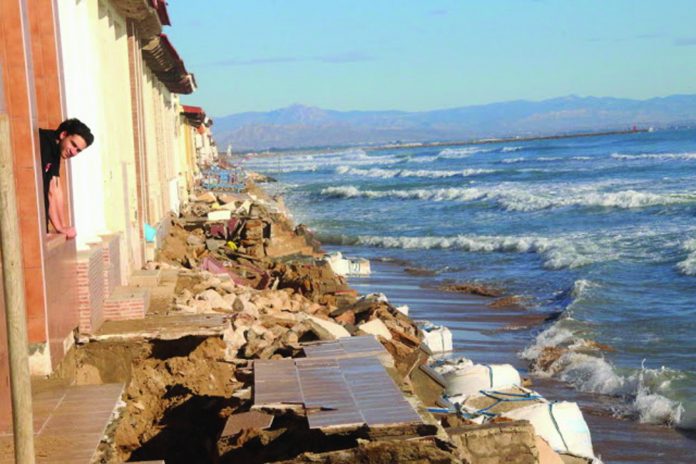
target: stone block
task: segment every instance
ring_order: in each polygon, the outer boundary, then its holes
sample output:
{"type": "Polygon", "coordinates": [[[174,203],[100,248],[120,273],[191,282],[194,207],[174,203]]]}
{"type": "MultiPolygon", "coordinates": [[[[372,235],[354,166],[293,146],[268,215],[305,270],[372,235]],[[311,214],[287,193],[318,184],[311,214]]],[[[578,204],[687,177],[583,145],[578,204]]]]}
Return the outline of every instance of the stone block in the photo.
{"type": "Polygon", "coordinates": [[[487,424],[482,426],[465,426],[448,429],[448,433],[458,450],[459,458],[466,462],[474,462],[484,464],[535,464],[539,462],[539,456],[534,429],[530,423],[525,421],[487,424]]]}

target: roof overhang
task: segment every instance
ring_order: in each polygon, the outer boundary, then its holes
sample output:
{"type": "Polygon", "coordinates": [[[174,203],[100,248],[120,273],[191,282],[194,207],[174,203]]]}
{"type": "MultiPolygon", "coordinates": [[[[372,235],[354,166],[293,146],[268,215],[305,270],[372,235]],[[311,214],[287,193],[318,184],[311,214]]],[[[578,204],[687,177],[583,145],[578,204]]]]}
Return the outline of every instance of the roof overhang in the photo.
{"type": "Polygon", "coordinates": [[[182,111],[181,113],[192,126],[198,128],[204,124],[206,120],[206,115],[203,109],[199,107],[186,105],[182,105],[182,111]]]}
{"type": "Polygon", "coordinates": [[[133,20],[141,40],[146,41],[152,37],[159,35],[162,31],[162,24],[170,24],[162,21],[162,18],[169,22],[169,18],[166,12],[166,3],[161,0],[111,0],[111,2],[117,10],[127,18],[133,20]],[[159,12],[163,9],[163,13],[159,12]]]}
{"type": "Polygon", "coordinates": [[[184,63],[171,43],[165,34],[159,34],[142,47],[142,51],[143,57],[149,67],[163,84],[173,93],[182,94],[190,94],[195,90],[196,84],[194,76],[186,70],[184,63]]]}

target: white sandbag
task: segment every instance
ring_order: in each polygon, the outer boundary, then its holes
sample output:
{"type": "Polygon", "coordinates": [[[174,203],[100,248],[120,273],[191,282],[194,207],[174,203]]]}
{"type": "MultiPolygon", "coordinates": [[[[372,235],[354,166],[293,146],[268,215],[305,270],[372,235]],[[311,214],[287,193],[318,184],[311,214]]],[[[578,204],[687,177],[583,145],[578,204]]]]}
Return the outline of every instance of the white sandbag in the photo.
{"type": "Polygon", "coordinates": [[[443,375],[447,383],[445,391],[448,396],[461,395],[467,396],[477,394],[482,390],[498,389],[515,386],[521,386],[521,378],[518,371],[511,365],[507,364],[497,365],[489,365],[476,364],[468,366],[462,366],[444,374],[443,375]]]}
{"type": "Polygon", "coordinates": [[[324,259],[330,266],[334,273],[340,276],[344,276],[348,275],[349,271],[349,261],[343,258],[342,254],[340,252],[336,252],[327,255],[324,259]]]}
{"type": "Polygon", "coordinates": [[[367,276],[371,274],[370,261],[364,258],[357,258],[359,259],[349,260],[349,275],[358,276],[367,276]]]}
{"type": "Polygon", "coordinates": [[[561,453],[566,453],[588,459],[595,460],[589,429],[577,404],[573,402],[557,402],[559,403],[538,404],[529,406],[504,413],[503,416],[511,419],[528,420],[534,427],[536,434],[543,438],[553,449],[561,453]]]}
{"type": "Polygon", "coordinates": [[[449,373],[461,368],[472,366],[474,365],[473,361],[465,357],[461,357],[453,360],[438,361],[429,366],[438,373],[442,375],[449,373]]]}
{"type": "Polygon", "coordinates": [[[428,322],[421,327],[425,336],[423,342],[433,353],[438,353],[452,351],[453,347],[452,340],[452,333],[447,327],[434,325],[428,322]]]}
{"type": "Polygon", "coordinates": [[[404,315],[407,316],[409,315],[409,306],[407,305],[403,305],[395,307],[395,309],[404,315]]]}
{"type": "Polygon", "coordinates": [[[370,275],[371,272],[369,259],[360,258],[353,260],[343,257],[342,252],[336,252],[327,255],[324,259],[336,274],[342,276],[363,276],[370,275]]]}
{"type": "Polygon", "coordinates": [[[388,303],[389,301],[387,296],[383,293],[371,293],[359,297],[357,301],[362,301],[379,302],[388,303]]]}
{"type": "Polygon", "coordinates": [[[459,406],[459,412],[468,419],[480,416],[484,416],[488,419],[499,415],[506,411],[523,408],[533,404],[549,402],[536,392],[519,386],[499,388],[493,390],[484,390],[480,393],[467,396],[463,395],[456,395],[448,398],[449,401],[459,406]]]}

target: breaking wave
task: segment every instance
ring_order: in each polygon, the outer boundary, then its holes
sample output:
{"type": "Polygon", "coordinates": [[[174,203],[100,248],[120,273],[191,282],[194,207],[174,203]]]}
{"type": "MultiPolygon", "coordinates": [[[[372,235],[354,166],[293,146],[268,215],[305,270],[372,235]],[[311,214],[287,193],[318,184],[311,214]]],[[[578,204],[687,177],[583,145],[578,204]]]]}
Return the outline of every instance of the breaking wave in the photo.
{"type": "Polygon", "coordinates": [[[310,154],[289,154],[252,158],[244,163],[245,168],[267,173],[274,172],[290,172],[315,171],[324,168],[332,168],[336,166],[355,166],[386,165],[395,164],[403,160],[394,154],[382,155],[369,155],[361,149],[310,154]]]}
{"type": "Polygon", "coordinates": [[[677,264],[677,269],[683,274],[689,276],[696,276],[696,239],[692,239],[685,241],[682,245],[682,249],[688,253],[686,258],[682,261],[677,264]]]}
{"type": "Polygon", "coordinates": [[[485,197],[485,193],[478,189],[474,188],[455,188],[428,190],[426,189],[404,190],[386,190],[382,191],[366,190],[361,190],[354,186],[343,186],[339,187],[329,187],[322,190],[321,194],[331,197],[338,198],[384,198],[413,199],[435,201],[470,201],[485,197]]]}
{"type": "Polygon", "coordinates": [[[649,153],[633,155],[617,153],[612,153],[611,158],[619,160],[689,160],[696,160],[696,153],[692,152],[685,152],[683,153],[671,153],[653,154],[649,153]]]}
{"type": "Polygon", "coordinates": [[[613,258],[612,254],[602,247],[589,241],[570,238],[550,238],[535,236],[475,236],[459,235],[451,237],[434,236],[422,237],[403,237],[375,236],[342,237],[341,244],[389,248],[416,249],[452,249],[470,252],[502,252],[533,253],[537,254],[542,258],[544,267],[548,269],[576,268],[595,262],[613,258]]]}
{"type": "Polygon", "coordinates": [[[267,167],[261,170],[265,173],[282,173],[305,172],[313,172],[317,171],[318,167],[316,164],[309,164],[305,165],[301,165],[278,167],[267,167]]]}
{"type": "Polygon", "coordinates": [[[450,170],[446,171],[438,170],[418,170],[396,169],[389,169],[375,168],[367,169],[353,168],[349,166],[340,166],[335,169],[338,174],[342,174],[380,178],[411,177],[434,178],[465,177],[496,172],[494,170],[486,169],[478,169],[450,170]]]}
{"type": "Polygon", "coordinates": [[[455,159],[466,158],[476,153],[486,152],[489,151],[480,147],[465,147],[463,148],[447,148],[439,152],[438,158],[451,159],[455,159]]]}
{"type": "Polygon", "coordinates": [[[591,298],[599,285],[586,280],[577,280],[569,291],[563,293],[570,295],[563,318],[539,334],[531,345],[519,353],[520,357],[532,362],[535,375],[557,378],[570,384],[580,391],[608,395],[621,398],[624,403],[614,411],[617,415],[632,417],[644,423],[680,425],[685,409],[681,403],[668,397],[671,382],[683,377],[683,373],[664,367],[657,369],[649,369],[642,366],[638,369],[619,371],[605,357],[605,352],[612,349],[580,336],[572,329],[582,324],[571,317],[573,307],[578,304],[591,298]]]}
{"type": "Polygon", "coordinates": [[[595,158],[587,156],[574,156],[570,157],[548,157],[526,158],[519,157],[517,158],[509,158],[501,160],[500,163],[506,164],[510,164],[526,162],[546,162],[569,161],[591,161],[595,158]]]}
{"type": "MultiPolygon", "coordinates": [[[[696,196],[684,194],[657,194],[640,192],[632,190],[604,193],[593,193],[594,185],[588,185],[565,189],[566,197],[552,189],[543,194],[501,184],[494,188],[489,187],[399,190],[362,190],[354,186],[329,187],[322,190],[320,194],[336,198],[386,198],[468,202],[490,200],[506,211],[528,212],[546,209],[574,206],[579,207],[597,207],[627,209],[683,203],[696,200],[696,196]]],[[[376,176],[407,177],[425,175],[420,171],[398,171],[378,169],[363,170],[352,168],[338,168],[342,174],[357,171],[357,175],[376,176]]],[[[442,173],[442,171],[423,171],[427,173],[442,173]]]]}
{"type": "Polygon", "coordinates": [[[501,160],[500,162],[504,164],[510,164],[519,163],[527,161],[527,159],[525,158],[520,157],[518,158],[510,158],[501,160]]]}
{"type": "Polygon", "coordinates": [[[603,394],[622,398],[627,403],[618,411],[621,416],[635,416],[640,422],[662,424],[679,425],[684,411],[682,404],[665,396],[668,392],[671,381],[680,377],[681,373],[664,367],[657,369],[644,368],[622,375],[616,369],[604,356],[600,349],[596,348],[596,344],[578,337],[568,330],[553,326],[537,337],[535,344],[521,353],[522,358],[534,361],[539,355],[550,356],[545,353],[562,353],[553,361],[548,363],[543,371],[538,366],[534,373],[543,376],[553,376],[572,385],[580,391],[603,394]]]}
{"type": "Polygon", "coordinates": [[[502,147],[501,152],[505,153],[508,152],[513,152],[518,151],[523,149],[525,147],[519,146],[504,146],[506,147],[502,147]]]}

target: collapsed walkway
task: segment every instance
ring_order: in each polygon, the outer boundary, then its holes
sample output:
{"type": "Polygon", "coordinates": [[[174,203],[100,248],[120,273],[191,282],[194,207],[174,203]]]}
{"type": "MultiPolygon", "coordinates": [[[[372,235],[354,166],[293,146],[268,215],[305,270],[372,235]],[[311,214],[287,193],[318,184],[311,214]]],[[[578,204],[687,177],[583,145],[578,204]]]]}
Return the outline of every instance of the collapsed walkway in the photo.
{"type": "MultiPolygon", "coordinates": [[[[95,458],[97,448],[105,433],[107,426],[114,417],[114,412],[119,405],[121,395],[124,388],[124,384],[107,384],[101,385],[60,387],[50,386],[44,390],[40,390],[32,395],[33,404],[36,463],[63,464],[89,463],[95,458]]],[[[13,435],[8,433],[0,435],[0,464],[14,464],[13,435]]]]}

